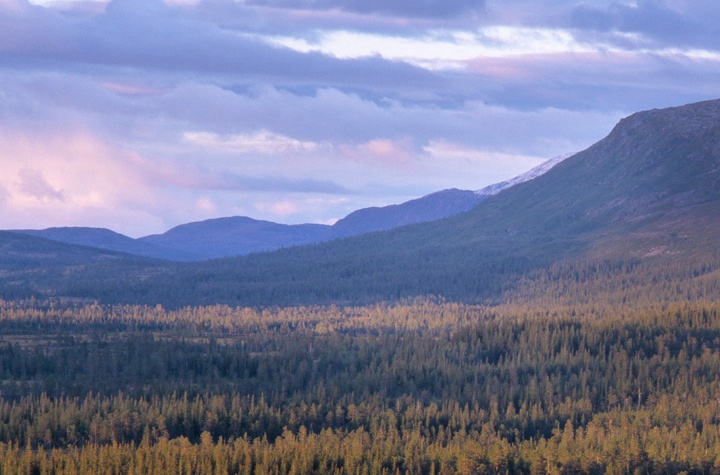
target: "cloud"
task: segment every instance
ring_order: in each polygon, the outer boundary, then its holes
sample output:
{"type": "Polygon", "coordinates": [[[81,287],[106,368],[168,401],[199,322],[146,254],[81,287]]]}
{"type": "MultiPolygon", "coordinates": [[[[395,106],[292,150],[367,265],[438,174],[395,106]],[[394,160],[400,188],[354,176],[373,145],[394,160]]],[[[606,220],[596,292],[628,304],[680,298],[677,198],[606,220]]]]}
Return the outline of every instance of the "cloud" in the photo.
{"type": "Polygon", "coordinates": [[[60,15],[52,10],[32,5],[24,0],[4,0],[0,5],[0,54],[8,54],[21,58],[40,49],[45,50],[47,54],[57,54],[62,53],[65,46],[72,42],[73,34],[71,30],[72,22],[66,20],[60,15]]]}
{"type": "Polygon", "coordinates": [[[396,0],[392,1],[376,0],[305,0],[301,1],[283,0],[250,0],[246,3],[251,5],[301,9],[322,10],[340,10],[368,14],[386,14],[405,17],[411,17],[450,18],[484,11],[485,0],[396,0]]]}
{"type": "Polygon", "coordinates": [[[18,176],[17,189],[24,195],[34,199],[41,203],[45,203],[49,201],[57,201],[62,202],[66,200],[61,189],[56,189],[46,180],[41,171],[34,169],[23,168],[19,171],[18,176]]]}
{"type": "Polygon", "coordinates": [[[570,11],[570,23],[574,28],[606,33],[617,31],[627,33],[635,36],[625,36],[623,41],[616,44],[644,46],[650,44],[688,48],[697,47],[720,47],[720,27],[715,19],[720,13],[720,3],[704,0],[690,2],[645,0],[636,2],[611,2],[607,5],[593,6],[586,4],[579,4],[570,11]]]}
{"type": "Polygon", "coordinates": [[[383,169],[406,170],[416,167],[413,163],[418,154],[418,151],[410,139],[398,139],[400,140],[384,139],[376,139],[360,144],[355,145],[341,144],[338,148],[338,152],[345,158],[362,163],[371,164],[381,164],[383,169]]]}
{"type": "Polygon", "coordinates": [[[0,188],[5,189],[1,228],[39,228],[77,224],[98,225],[125,230],[156,226],[161,223],[148,209],[162,193],[150,190],[149,184],[135,167],[137,161],[125,151],[110,148],[93,136],[66,129],[50,134],[43,131],[20,131],[9,128],[0,132],[0,166],[4,170],[0,180],[0,188]]]}
{"type": "Polygon", "coordinates": [[[294,153],[311,153],[317,150],[320,145],[313,142],[305,142],[265,130],[260,130],[249,133],[222,137],[215,133],[209,132],[186,132],[182,135],[184,141],[191,144],[231,153],[255,153],[259,154],[294,153]]]}
{"type": "Polygon", "coordinates": [[[269,202],[261,202],[256,204],[256,209],[261,212],[268,212],[276,216],[282,217],[297,214],[302,208],[295,202],[288,200],[281,200],[283,201],[269,202]]]}
{"type": "Polygon", "coordinates": [[[573,26],[581,28],[602,31],[608,31],[617,30],[627,32],[641,33],[658,38],[668,38],[679,39],[687,37],[694,29],[694,20],[678,13],[655,1],[645,1],[634,3],[613,3],[604,8],[581,4],[572,11],[573,26]]]}
{"type": "Polygon", "coordinates": [[[150,71],[164,71],[168,74],[195,73],[213,75],[242,75],[246,80],[257,81],[271,80],[287,84],[342,84],[349,87],[366,85],[371,78],[377,87],[416,87],[439,86],[439,81],[431,73],[407,64],[385,60],[379,57],[364,58],[344,61],[318,53],[305,54],[259,41],[251,36],[222,28],[191,15],[190,11],[181,11],[158,0],[112,0],[103,13],[80,17],[67,16],[50,9],[15,0],[19,8],[0,10],[0,52],[20,64],[35,65],[39,62],[49,62],[48,67],[74,69],[87,65],[102,67],[138,68],[150,71]]]}
{"type": "Polygon", "coordinates": [[[548,158],[512,153],[506,153],[498,152],[492,149],[482,149],[467,147],[460,144],[440,140],[431,142],[424,148],[425,156],[423,160],[425,168],[429,170],[437,177],[441,177],[450,184],[459,174],[470,174],[473,179],[465,182],[462,188],[476,190],[480,189],[487,185],[500,182],[510,177],[514,177],[540,164],[548,158]]]}

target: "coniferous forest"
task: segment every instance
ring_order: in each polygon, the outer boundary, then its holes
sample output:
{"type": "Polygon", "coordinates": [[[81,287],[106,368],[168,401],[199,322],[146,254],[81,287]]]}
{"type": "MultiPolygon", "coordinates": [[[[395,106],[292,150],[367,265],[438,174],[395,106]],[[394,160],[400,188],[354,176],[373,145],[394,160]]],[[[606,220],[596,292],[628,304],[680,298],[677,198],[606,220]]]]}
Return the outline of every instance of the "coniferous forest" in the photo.
{"type": "Polygon", "coordinates": [[[268,473],[417,474],[720,473],[720,278],[713,264],[691,272],[681,266],[665,266],[664,277],[651,276],[641,264],[565,263],[528,276],[507,292],[501,305],[461,304],[430,297],[362,306],[244,307],[223,305],[166,309],[161,306],[103,305],[80,301],[33,299],[0,303],[0,473],[264,474],[268,473]]]}

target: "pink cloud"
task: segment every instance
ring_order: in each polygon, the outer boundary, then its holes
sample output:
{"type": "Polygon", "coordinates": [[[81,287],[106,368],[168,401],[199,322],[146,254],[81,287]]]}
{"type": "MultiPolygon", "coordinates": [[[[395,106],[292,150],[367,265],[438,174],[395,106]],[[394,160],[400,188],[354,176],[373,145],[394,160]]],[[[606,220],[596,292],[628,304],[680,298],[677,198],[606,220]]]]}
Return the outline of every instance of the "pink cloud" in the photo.
{"type": "Polygon", "coordinates": [[[256,203],[256,208],[262,212],[269,212],[277,216],[284,217],[298,213],[301,209],[298,204],[289,200],[280,200],[282,201],[256,203]]]}
{"type": "Polygon", "coordinates": [[[66,200],[61,189],[55,189],[45,178],[42,172],[36,169],[32,169],[24,168],[19,171],[18,176],[19,181],[16,184],[17,189],[22,193],[42,203],[46,203],[50,201],[57,201],[62,202],[66,200]]]}
{"type": "Polygon", "coordinates": [[[373,162],[399,168],[412,168],[416,151],[415,147],[409,139],[391,140],[393,139],[374,139],[359,145],[339,145],[338,149],[343,156],[352,160],[360,162],[373,162]]]}

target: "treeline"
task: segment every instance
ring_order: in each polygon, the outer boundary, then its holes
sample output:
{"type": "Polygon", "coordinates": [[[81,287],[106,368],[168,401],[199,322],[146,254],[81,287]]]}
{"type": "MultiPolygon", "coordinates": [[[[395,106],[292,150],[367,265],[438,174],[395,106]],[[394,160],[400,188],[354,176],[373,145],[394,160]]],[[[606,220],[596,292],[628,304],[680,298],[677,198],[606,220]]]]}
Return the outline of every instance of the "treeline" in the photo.
{"type": "Polygon", "coordinates": [[[716,473],[720,468],[720,302],[700,299],[693,301],[613,306],[596,303],[542,307],[518,303],[492,307],[419,300],[393,305],[256,309],[219,306],[169,310],[159,307],[0,302],[0,457],[3,473],[634,473],[716,473]]]}

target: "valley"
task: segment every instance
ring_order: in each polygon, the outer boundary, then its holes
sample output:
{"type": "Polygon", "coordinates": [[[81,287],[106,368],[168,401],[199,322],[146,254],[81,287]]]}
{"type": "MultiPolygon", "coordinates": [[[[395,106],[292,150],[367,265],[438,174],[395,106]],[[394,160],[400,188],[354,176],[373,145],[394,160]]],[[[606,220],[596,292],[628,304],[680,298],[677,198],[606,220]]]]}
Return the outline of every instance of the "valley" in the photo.
{"type": "MultiPolygon", "coordinates": [[[[383,211],[361,210],[336,224],[369,231],[313,243],[315,228],[295,228],[307,240],[272,251],[206,259],[175,259],[192,248],[175,245],[175,257],[153,254],[171,248],[161,240],[202,228],[208,246],[229,241],[242,224],[255,231],[259,242],[269,240],[250,218],[229,218],[210,223],[194,223],[140,243],[108,231],[64,228],[37,233],[1,232],[0,241],[0,473],[387,474],[542,474],[719,473],[720,459],[720,100],[640,112],[623,119],[604,139],[527,180],[516,183],[457,212],[442,211],[440,219],[419,220],[407,203],[383,211]]],[[[271,234],[277,223],[263,223],[271,234]]]]}

